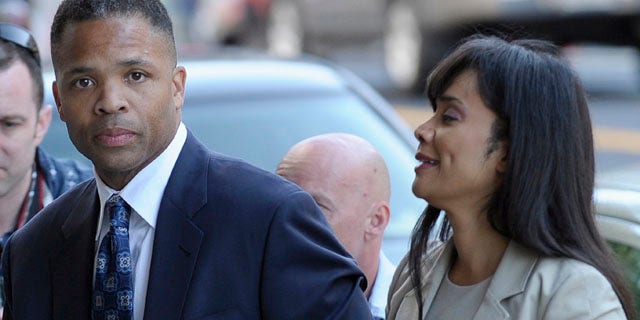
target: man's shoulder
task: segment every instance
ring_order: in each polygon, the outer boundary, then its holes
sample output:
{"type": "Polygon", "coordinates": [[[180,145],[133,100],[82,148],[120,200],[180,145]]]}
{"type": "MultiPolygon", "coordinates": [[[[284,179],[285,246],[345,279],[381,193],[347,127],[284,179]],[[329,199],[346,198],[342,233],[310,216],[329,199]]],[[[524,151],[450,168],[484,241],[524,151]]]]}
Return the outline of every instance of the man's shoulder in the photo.
{"type": "Polygon", "coordinates": [[[88,166],[76,160],[63,158],[56,158],[51,156],[41,148],[37,148],[37,162],[44,175],[48,187],[55,198],[79,183],[93,177],[93,170],[88,166]]]}
{"type": "Polygon", "coordinates": [[[176,164],[178,173],[187,177],[191,177],[202,174],[206,175],[209,184],[215,184],[219,186],[223,183],[227,190],[232,189],[237,186],[243,189],[254,187],[258,187],[269,186],[269,190],[276,190],[280,187],[290,190],[300,190],[295,185],[278,176],[274,173],[263,169],[252,164],[242,159],[210,150],[193,135],[190,132],[176,164]],[[202,166],[202,162],[206,162],[206,167],[202,166]]]}
{"type": "Polygon", "coordinates": [[[301,205],[307,210],[308,202],[313,202],[312,198],[296,185],[271,172],[265,170],[238,158],[216,152],[208,149],[192,136],[186,142],[177,161],[165,193],[165,197],[174,197],[176,201],[181,201],[185,192],[192,194],[191,201],[201,196],[207,199],[207,206],[216,207],[211,212],[219,212],[221,208],[233,208],[233,216],[253,218],[260,216],[267,219],[280,208],[289,208],[301,205]]]}
{"type": "Polygon", "coordinates": [[[210,163],[210,182],[217,183],[221,181],[225,182],[227,186],[236,186],[248,192],[273,195],[280,193],[288,194],[294,192],[302,191],[298,186],[286,180],[272,172],[267,171],[243,160],[213,152],[210,163]]]}
{"type": "MultiPolygon", "coordinates": [[[[87,196],[92,194],[96,198],[95,185],[95,180],[91,179],[76,185],[46,206],[23,226],[13,234],[28,234],[30,235],[39,234],[45,231],[49,231],[61,226],[78,205],[84,205],[91,201],[87,196]]],[[[86,213],[91,215],[91,212],[86,213]]]]}

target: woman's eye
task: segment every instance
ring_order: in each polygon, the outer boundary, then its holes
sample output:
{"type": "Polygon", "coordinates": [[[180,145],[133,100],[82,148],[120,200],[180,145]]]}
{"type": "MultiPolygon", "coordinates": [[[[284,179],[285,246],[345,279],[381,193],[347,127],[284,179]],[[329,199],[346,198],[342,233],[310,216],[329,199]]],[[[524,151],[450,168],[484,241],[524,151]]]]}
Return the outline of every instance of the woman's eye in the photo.
{"type": "Polygon", "coordinates": [[[447,123],[458,120],[459,119],[455,116],[447,114],[443,114],[442,117],[442,121],[445,123],[447,123]]]}

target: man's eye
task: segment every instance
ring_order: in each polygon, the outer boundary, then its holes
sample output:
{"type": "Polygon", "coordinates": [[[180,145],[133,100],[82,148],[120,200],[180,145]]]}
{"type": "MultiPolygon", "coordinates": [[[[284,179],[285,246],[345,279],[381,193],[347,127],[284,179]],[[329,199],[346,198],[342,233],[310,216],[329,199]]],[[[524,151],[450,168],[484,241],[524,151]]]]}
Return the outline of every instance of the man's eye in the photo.
{"type": "Polygon", "coordinates": [[[17,126],[20,124],[17,122],[9,121],[5,121],[1,123],[3,127],[8,128],[12,128],[17,126]]]}
{"type": "Polygon", "coordinates": [[[88,79],[84,78],[86,79],[81,79],[74,81],[73,85],[76,87],[81,88],[85,88],[93,85],[94,83],[92,80],[88,79]]]}
{"type": "Polygon", "coordinates": [[[12,130],[20,127],[23,126],[24,122],[25,121],[17,120],[7,119],[4,119],[0,120],[0,127],[3,131],[8,130],[12,130]]]}
{"type": "Polygon", "coordinates": [[[139,72],[133,72],[129,75],[129,79],[132,81],[137,82],[141,81],[145,79],[145,75],[143,73],[139,72]]]}

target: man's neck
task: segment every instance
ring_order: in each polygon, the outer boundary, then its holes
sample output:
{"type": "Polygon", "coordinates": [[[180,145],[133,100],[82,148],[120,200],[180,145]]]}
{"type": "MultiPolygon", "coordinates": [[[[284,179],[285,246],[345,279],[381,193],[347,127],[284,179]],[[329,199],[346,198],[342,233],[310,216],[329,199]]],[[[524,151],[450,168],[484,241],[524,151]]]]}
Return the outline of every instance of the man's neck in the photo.
{"type": "Polygon", "coordinates": [[[375,284],[376,279],[379,266],[379,249],[377,250],[370,250],[366,257],[362,257],[359,261],[359,266],[365,275],[368,283],[367,287],[364,293],[367,299],[369,299],[371,294],[372,289],[375,284]]]}

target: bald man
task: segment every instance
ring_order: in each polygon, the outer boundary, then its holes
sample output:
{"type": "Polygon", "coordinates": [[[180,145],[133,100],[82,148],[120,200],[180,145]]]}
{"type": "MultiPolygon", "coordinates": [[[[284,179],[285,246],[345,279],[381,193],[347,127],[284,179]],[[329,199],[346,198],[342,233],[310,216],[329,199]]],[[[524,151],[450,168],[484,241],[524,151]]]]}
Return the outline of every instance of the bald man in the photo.
{"type": "Polygon", "coordinates": [[[350,254],[355,258],[366,277],[368,284],[365,294],[369,302],[374,319],[384,319],[388,288],[395,269],[394,265],[388,260],[381,250],[383,234],[390,217],[390,186],[388,170],[384,160],[377,150],[367,141],[355,135],[340,133],[332,133],[313,137],[302,141],[292,147],[277,166],[277,174],[297,184],[306,191],[311,194],[323,212],[338,238],[350,254]]]}

